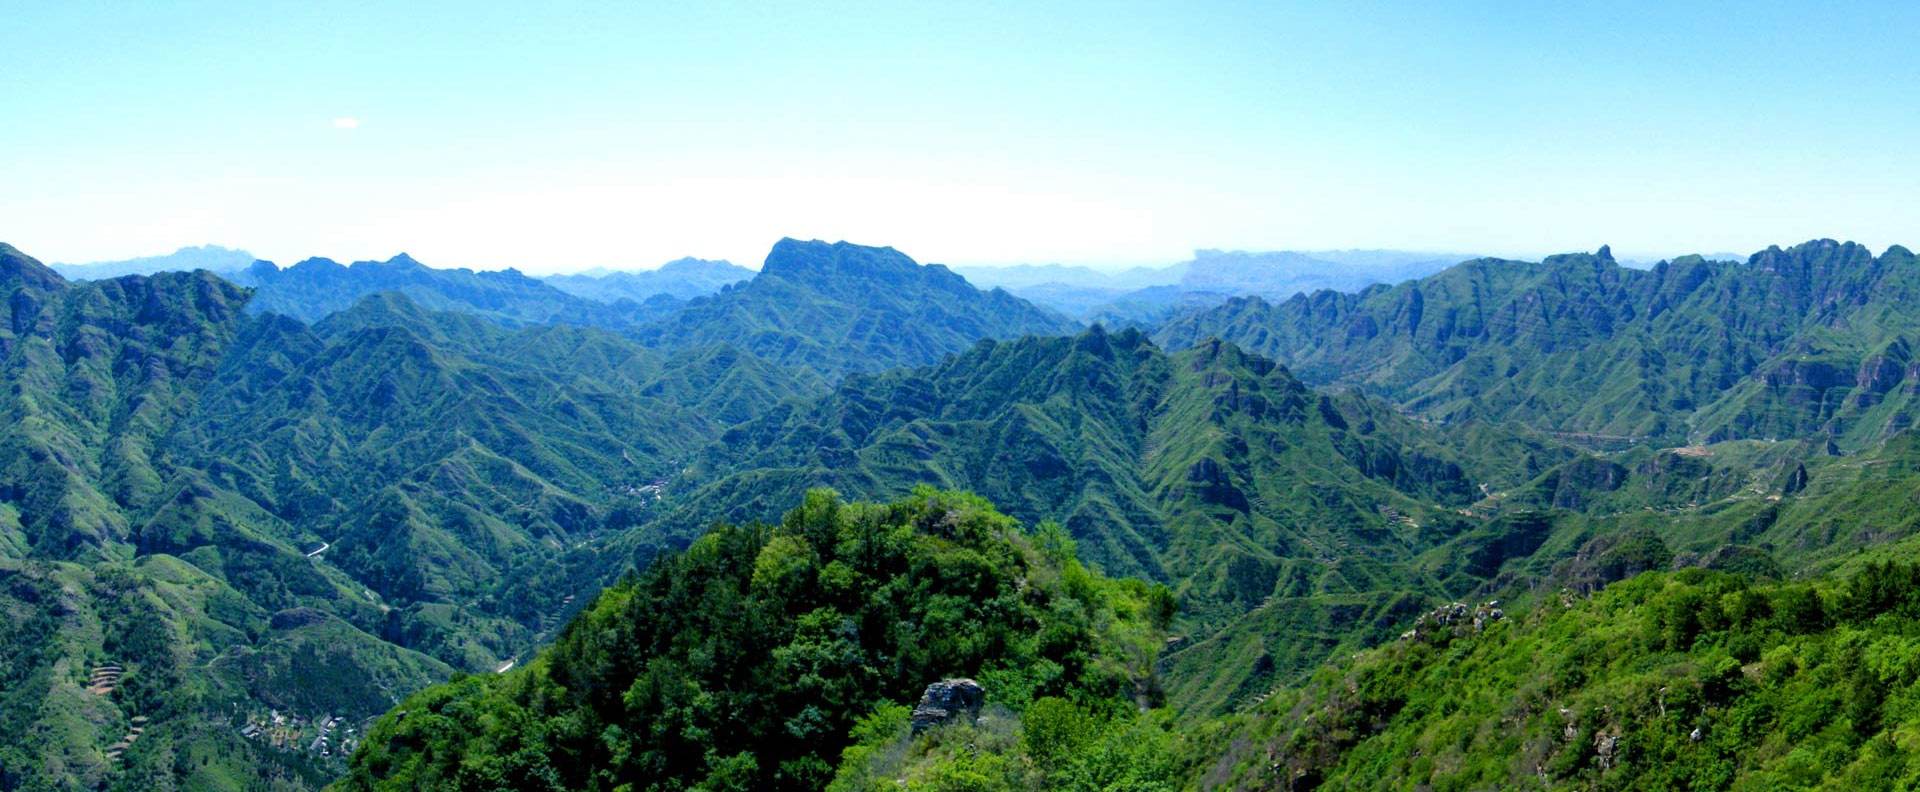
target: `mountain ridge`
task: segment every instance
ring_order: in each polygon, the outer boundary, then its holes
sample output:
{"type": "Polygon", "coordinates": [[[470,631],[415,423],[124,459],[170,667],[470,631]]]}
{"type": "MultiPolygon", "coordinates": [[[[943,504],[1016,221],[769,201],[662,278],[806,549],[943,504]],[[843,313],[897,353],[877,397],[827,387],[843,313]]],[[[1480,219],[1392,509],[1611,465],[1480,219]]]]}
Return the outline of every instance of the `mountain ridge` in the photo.
{"type": "Polygon", "coordinates": [[[582,297],[611,303],[627,298],[642,303],[659,295],[665,295],[680,300],[687,300],[715,292],[727,286],[752,278],[754,271],[725,261],[684,257],[667,262],[656,269],[635,271],[611,271],[603,270],[546,276],[543,280],[561,289],[582,297]]]}
{"type": "MultiPolygon", "coordinates": [[[[1799,385],[1794,366],[1823,356],[1851,372],[1912,321],[1911,297],[1920,293],[1920,268],[1906,249],[1895,245],[1878,258],[1859,245],[1818,240],[1790,248],[1768,248],[1737,264],[1684,256],[1643,271],[1621,267],[1610,259],[1584,253],[1549,257],[1538,264],[1481,258],[1397,287],[1376,286],[1356,294],[1320,292],[1277,303],[1246,297],[1176,319],[1156,332],[1156,339],[1175,348],[1211,334],[1237,340],[1296,367],[1310,382],[1380,394],[1429,417],[1517,420],[1544,431],[1627,438],[1652,437],[1678,443],[1762,436],[1775,415],[1809,399],[1814,413],[1794,428],[1797,432],[1835,418],[1818,405],[1848,397],[1833,384],[1799,385]],[[1771,385],[1757,376],[1784,366],[1788,377],[1771,385]],[[1551,402],[1528,396],[1554,393],[1551,402]]],[[[1890,415],[1871,427],[1830,427],[1842,444],[1862,444],[1909,419],[1890,415]]]]}
{"type": "Polygon", "coordinates": [[[75,280],[102,280],[129,274],[150,275],[165,271],[177,271],[188,272],[202,269],[223,274],[243,270],[256,259],[246,251],[209,244],[183,247],[169,254],[133,258],[124,260],[83,263],[55,263],[50,266],[64,276],[75,280]]]}
{"type": "Polygon", "coordinates": [[[921,265],[895,249],[788,239],[776,243],[758,274],[746,283],[694,300],[671,315],[636,330],[643,341],[664,348],[719,342],[741,347],[778,364],[804,366],[831,376],[928,362],[971,345],[976,339],[1067,332],[1075,325],[1002,291],[980,292],[943,266],[921,265]]]}

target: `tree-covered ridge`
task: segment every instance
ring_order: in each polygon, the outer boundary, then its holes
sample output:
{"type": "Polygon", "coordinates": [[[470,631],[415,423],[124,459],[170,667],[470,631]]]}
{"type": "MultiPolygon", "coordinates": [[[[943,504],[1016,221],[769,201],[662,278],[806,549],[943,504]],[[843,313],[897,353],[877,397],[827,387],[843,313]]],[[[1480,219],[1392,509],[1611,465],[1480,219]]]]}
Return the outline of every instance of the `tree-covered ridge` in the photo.
{"type": "Polygon", "coordinates": [[[1920,379],[1908,353],[1920,295],[1920,261],[1897,245],[1877,257],[1860,245],[1823,240],[1754,254],[1747,262],[1720,262],[1685,256],[1644,271],[1620,267],[1608,253],[1555,256],[1537,264],[1483,258],[1398,287],[1377,286],[1356,294],[1321,292],[1274,304],[1250,297],[1177,319],[1156,335],[1175,349],[1216,335],[1290,365],[1312,384],[1351,387],[1385,396],[1425,415],[1448,420],[1470,417],[1516,422],[1585,442],[1618,445],[1646,440],[1673,445],[1731,439],[1831,436],[1845,448],[1866,447],[1913,422],[1908,402],[1920,379]]]}
{"type": "MultiPolygon", "coordinates": [[[[683,511],[734,518],[819,485],[869,496],[895,495],[923,482],[976,491],[1023,519],[1060,521],[1073,532],[1089,558],[1112,572],[1181,580],[1198,565],[1177,556],[1245,542],[1224,542],[1209,534],[1183,542],[1174,523],[1190,512],[1247,530],[1342,530],[1324,512],[1339,509],[1353,524],[1386,525],[1375,500],[1418,509],[1427,504],[1463,506],[1481,497],[1477,482],[1514,486],[1570,455],[1547,445],[1487,432],[1421,427],[1362,397],[1317,395],[1273,363],[1217,341],[1175,355],[1162,352],[1137,330],[1111,333],[1097,327],[1077,336],[986,342],[933,366],[851,378],[819,401],[787,403],[729,431],[682,475],[691,482],[712,481],[693,492],[683,511]],[[1440,437],[1487,439],[1472,459],[1452,453],[1440,437]],[[1333,491],[1310,508],[1291,495],[1307,483],[1333,491]]],[[[1288,541],[1338,540],[1332,534],[1288,541]]],[[[1255,542],[1273,547],[1272,535],[1255,542]]]]}
{"type": "Polygon", "coordinates": [[[692,301],[675,313],[638,331],[650,344],[669,347],[723,343],[746,350],[775,363],[812,369],[835,377],[850,372],[872,372],[900,366],[929,364],[984,339],[1072,332],[1076,324],[1000,290],[981,292],[941,265],[921,265],[892,248],[782,239],[772,250],[753,280],[692,301]]]}
{"type": "Polygon", "coordinates": [[[925,490],[889,505],[847,504],[829,492],[813,491],[777,525],[722,526],[605,592],[529,667],[503,676],[469,677],[417,694],[373,728],[342,789],[819,789],[829,783],[855,724],[870,713],[893,719],[932,682],[960,676],[981,680],[990,706],[1017,712],[1044,702],[1065,702],[1111,715],[1158,702],[1150,663],[1172,614],[1173,596],[1161,586],[1102,578],[1079,567],[1064,531],[1047,527],[1032,535],[976,497],[925,490]]]}
{"type": "MultiPolygon", "coordinates": [[[[311,328],[280,317],[261,317],[208,391],[205,408],[174,435],[177,458],[214,487],[237,493],[312,548],[327,544],[326,559],[396,609],[370,628],[468,669],[490,668],[525,647],[570,591],[569,559],[585,539],[619,527],[651,499],[642,490],[663,477],[671,462],[718,433],[722,424],[688,405],[644,395],[656,382],[679,380],[657,353],[606,332],[560,326],[510,330],[471,317],[424,314],[398,296],[376,299],[311,328]]],[[[784,397],[783,379],[761,380],[766,398],[784,397]]],[[[734,359],[735,374],[749,378],[757,361],[734,359]]],[[[183,552],[175,543],[148,547],[148,551],[183,552]]]]}
{"type": "Polygon", "coordinates": [[[1515,488],[1572,454],[1562,449],[1475,425],[1433,427],[1417,424],[1362,396],[1316,394],[1270,362],[1218,341],[1169,356],[1136,331],[1109,333],[1097,327],[1078,336],[987,342],[932,367],[850,378],[823,400],[787,404],[729,431],[676,480],[666,510],[631,540],[658,540],[721,519],[741,519],[820,485],[870,499],[896,497],[922,484],[975,491],[1024,521],[1058,521],[1072,533],[1087,559],[1105,571],[1167,582],[1184,598],[1182,629],[1193,643],[1167,675],[1182,706],[1216,709],[1309,669],[1333,652],[1387,636],[1432,599],[1460,596],[1494,577],[1501,564],[1473,551],[1518,526],[1458,514],[1491,490],[1515,488]],[[1237,624],[1243,643],[1199,640],[1237,624]],[[1243,617],[1257,608],[1288,617],[1283,623],[1243,617]]]}
{"type": "Polygon", "coordinates": [[[1400,641],[1321,672],[1310,685],[1275,697],[1221,742],[1227,747],[1208,779],[1220,787],[1289,789],[1898,789],[1920,783],[1914,728],[1920,721],[1920,646],[1920,566],[1875,562],[1837,580],[1808,583],[1756,583],[1742,577],[1700,570],[1646,575],[1614,585],[1587,601],[1568,594],[1547,595],[1529,611],[1498,620],[1489,606],[1432,613],[1400,641]]]}

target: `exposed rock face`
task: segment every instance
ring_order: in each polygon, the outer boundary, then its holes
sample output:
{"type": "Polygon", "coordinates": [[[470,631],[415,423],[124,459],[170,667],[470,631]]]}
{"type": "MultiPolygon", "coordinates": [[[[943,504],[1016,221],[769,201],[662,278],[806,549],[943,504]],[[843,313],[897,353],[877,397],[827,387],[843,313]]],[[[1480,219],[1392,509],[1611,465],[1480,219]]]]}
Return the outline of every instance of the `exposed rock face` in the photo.
{"type": "Polygon", "coordinates": [[[1399,636],[1404,640],[1425,641],[1429,643],[1445,643],[1454,638],[1484,631],[1494,622],[1504,619],[1505,615],[1498,600],[1492,600],[1480,605],[1471,607],[1463,603],[1455,602],[1441,606],[1417,619],[1414,627],[1399,636]]]}
{"type": "Polygon", "coordinates": [[[1781,492],[1785,494],[1794,494],[1799,492],[1807,486],[1809,479],[1809,475],[1803,463],[1796,463],[1794,467],[1786,472],[1780,486],[1781,492]]]}
{"type": "Polygon", "coordinates": [[[919,704],[912,710],[911,721],[913,734],[918,734],[934,726],[952,722],[963,717],[970,723],[975,719],[984,700],[984,688],[972,679],[961,678],[945,680],[928,685],[919,704]]]}

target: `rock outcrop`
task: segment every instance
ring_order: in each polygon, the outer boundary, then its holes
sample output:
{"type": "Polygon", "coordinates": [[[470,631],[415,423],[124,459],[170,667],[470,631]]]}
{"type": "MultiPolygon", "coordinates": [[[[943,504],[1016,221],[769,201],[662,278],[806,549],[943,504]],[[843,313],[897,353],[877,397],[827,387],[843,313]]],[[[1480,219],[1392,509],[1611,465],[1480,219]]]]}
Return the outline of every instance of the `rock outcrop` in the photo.
{"type": "Polygon", "coordinates": [[[931,727],[948,723],[964,718],[970,723],[976,718],[984,700],[984,688],[972,679],[961,678],[943,680],[927,686],[919,703],[910,714],[913,734],[919,734],[931,727]]]}

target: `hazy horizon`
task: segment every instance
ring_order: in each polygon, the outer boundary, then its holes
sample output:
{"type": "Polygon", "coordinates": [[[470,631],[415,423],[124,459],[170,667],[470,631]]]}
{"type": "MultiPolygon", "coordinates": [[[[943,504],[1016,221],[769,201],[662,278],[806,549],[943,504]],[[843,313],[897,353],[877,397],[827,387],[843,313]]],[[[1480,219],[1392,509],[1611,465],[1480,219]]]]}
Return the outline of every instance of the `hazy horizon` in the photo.
{"type": "Polygon", "coordinates": [[[1684,2],[1561,9],[1514,3],[1359,8],[1302,4],[841,5],[827,9],[719,3],[674,7],[584,5],[536,12],[430,3],[346,11],[290,4],[31,4],[11,10],[21,35],[0,55],[0,86],[17,121],[0,130],[0,165],[17,188],[0,201],[0,237],[49,261],[125,260],[212,239],[274,261],[382,259],[401,249],[441,266],[539,271],[642,267],[689,255],[755,265],[782,235],[894,246],[919,260],[963,266],[1051,262],[1112,268],[1180,261],[1196,248],[1472,250],[1522,259],[1610,244],[1622,259],[1654,259],[1697,250],[1753,250],[1815,238],[1853,239],[1877,248],[1920,240],[1909,196],[1920,158],[1909,138],[1920,117],[1920,62],[1903,51],[1920,13],[1912,4],[1720,6],[1684,2]]]}
{"type": "MultiPolygon", "coordinates": [[[[1567,253],[1593,252],[1596,248],[1568,249],[1540,255],[1506,255],[1364,247],[1316,249],[1297,249],[1231,250],[1200,248],[1177,260],[1134,262],[1072,262],[1018,261],[998,263],[963,263],[930,261],[914,257],[920,264],[934,264],[965,269],[979,268],[998,269],[1021,268],[1080,268],[1111,274],[1140,269],[1159,270],[1191,262],[1204,253],[1261,255],[1279,253],[1295,253],[1304,255],[1350,253],[1387,253],[1466,261],[1480,255],[1526,261],[1539,260],[1545,256],[1567,253]]],[[[390,254],[366,258],[350,259],[324,255],[311,255],[283,261],[254,256],[284,269],[309,259],[328,259],[344,265],[366,262],[384,262],[402,255],[410,256],[423,265],[437,269],[465,269],[477,271],[499,271],[514,269],[533,277],[644,272],[657,270],[674,261],[691,258],[722,262],[756,271],[761,268],[764,256],[750,261],[739,261],[695,255],[679,256],[658,262],[566,268],[544,267],[537,264],[476,267],[462,263],[423,260],[405,250],[397,250],[390,254]]],[[[183,246],[172,251],[114,259],[82,262],[48,261],[51,266],[79,268],[121,264],[131,261],[165,258],[198,249],[215,249],[251,254],[251,251],[210,242],[183,246]]],[[[1649,256],[1631,256],[1615,249],[1615,258],[1624,263],[1651,263],[1687,255],[1700,255],[1710,258],[1736,257],[1742,260],[1765,246],[1751,251],[1696,251],[1649,256]]],[[[1812,240],[1772,243],[1784,247],[1812,240]]],[[[858,240],[823,240],[863,243],[858,240]]],[[[908,256],[913,257],[912,251],[902,250],[908,256]]]]}

